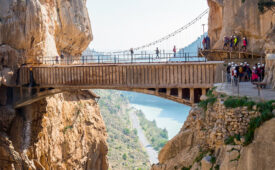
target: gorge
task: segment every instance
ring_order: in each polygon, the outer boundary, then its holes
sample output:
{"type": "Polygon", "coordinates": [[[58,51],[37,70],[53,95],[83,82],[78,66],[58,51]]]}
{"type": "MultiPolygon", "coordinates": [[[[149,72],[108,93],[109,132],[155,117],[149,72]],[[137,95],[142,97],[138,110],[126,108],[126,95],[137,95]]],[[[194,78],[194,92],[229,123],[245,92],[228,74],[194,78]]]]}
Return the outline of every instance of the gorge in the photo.
{"type": "MultiPolygon", "coordinates": [[[[75,57],[77,61],[93,39],[91,25],[86,6],[86,0],[76,0],[72,1],[62,0],[0,0],[0,169],[47,169],[78,169],[97,170],[138,168],[134,166],[146,169],[150,164],[141,146],[137,144],[135,130],[129,131],[116,119],[110,116],[105,121],[102,115],[103,111],[112,112],[110,105],[117,108],[112,116],[120,115],[125,126],[129,123],[129,118],[116,102],[115,99],[120,100],[120,94],[113,93],[114,99],[97,100],[101,97],[92,90],[82,89],[62,89],[61,93],[51,95],[24,107],[14,109],[14,93],[19,94],[18,85],[18,69],[25,66],[36,67],[33,63],[38,63],[46,56],[53,57],[64,55],[65,59],[75,57]],[[106,140],[112,140],[116,144],[117,140],[114,134],[120,134],[124,131],[123,140],[131,142],[109,147],[106,140]],[[122,150],[120,147],[128,148],[127,153],[118,153],[122,150]],[[125,160],[129,160],[134,165],[128,166],[125,160]],[[108,159],[108,151],[112,147],[110,153],[113,157],[108,159]],[[117,157],[122,160],[118,164],[117,157]]],[[[187,118],[179,133],[169,141],[160,151],[158,158],[160,163],[152,165],[152,170],[199,169],[203,170],[214,169],[229,170],[233,169],[244,170],[275,169],[274,123],[275,101],[251,103],[250,99],[243,99],[245,104],[239,105],[239,99],[234,98],[209,90],[209,87],[201,87],[195,93],[204,96],[200,104],[193,105],[187,118]],[[238,103],[236,108],[224,104],[229,101],[238,103]],[[207,90],[213,93],[204,94],[207,90]]],[[[215,49],[221,49],[223,45],[223,37],[235,34],[242,36],[246,36],[249,41],[249,50],[266,54],[267,74],[265,81],[271,88],[275,88],[275,56],[275,18],[273,8],[262,13],[258,9],[258,0],[207,0],[210,9],[208,34],[211,38],[211,47],[215,49]]],[[[176,96],[182,98],[184,93],[187,88],[179,87],[176,96]]],[[[175,88],[165,88],[165,93],[175,97],[175,88]]],[[[153,87],[154,92],[164,93],[162,87],[153,87]]],[[[190,99],[200,100],[199,96],[189,96],[190,99]]],[[[183,75],[172,72],[171,75],[183,75]]],[[[54,75],[61,74],[56,71],[54,75]]],[[[211,75],[213,83],[215,78],[211,75]]],[[[177,122],[183,123],[184,119],[177,122]]],[[[176,124],[177,128],[182,125],[176,124]]]]}

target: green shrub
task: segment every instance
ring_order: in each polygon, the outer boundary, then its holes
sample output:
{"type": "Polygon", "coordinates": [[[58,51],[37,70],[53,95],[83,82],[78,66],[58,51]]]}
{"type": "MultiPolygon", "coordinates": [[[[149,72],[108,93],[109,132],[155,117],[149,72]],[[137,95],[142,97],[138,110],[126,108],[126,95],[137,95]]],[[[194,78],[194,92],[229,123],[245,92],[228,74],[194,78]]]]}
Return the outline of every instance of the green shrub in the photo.
{"type": "Polygon", "coordinates": [[[217,101],[217,97],[211,97],[207,98],[207,99],[202,101],[199,103],[199,107],[203,108],[206,112],[208,104],[212,105],[217,101]]]}
{"type": "Polygon", "coordinates": [[[129,135],[130,134],[130,130],[128,128],[124,128],[123,131],[123,132],[125,135],[129,135]]]}
{"type": "MultiPolygon", "coordinates": [[[[224,104],[226,107],[227,108],[234,108],[243,106],[247,106],[249,108],[247,109],[252,109],[252,107],[256,104],[257,108],[257,110],[261,113],[260,116],[256,117],[251,119],[249,123],[247,132],[243,136],[245,140],[243,145],[246,146],[250,144],[253,141],[254,137],[254,133],[256,129],[257,128],[261,126],[264,122],[269,120],[273,118],[274,116],[272,113],[273,110],[275,106],[272,105],[275,101],[273,100],[266,102],[262,102],[256,103],[252,101],[250,101],[245,97],[241,98],[237,98],[229,97],[224,103],[224,104]]],[[[225,140],[225,144],[230,144],[235,145],[234,139],[240,140],[241,136],[239,135],[233,135],[235,136],[231,136],[226,139],[225,140]]]]}
{"type": "Polygon", "coordinates": [[[125,152],[122,157],[124,159],[122,160],[127,160],[127,156],[125,152]]]}

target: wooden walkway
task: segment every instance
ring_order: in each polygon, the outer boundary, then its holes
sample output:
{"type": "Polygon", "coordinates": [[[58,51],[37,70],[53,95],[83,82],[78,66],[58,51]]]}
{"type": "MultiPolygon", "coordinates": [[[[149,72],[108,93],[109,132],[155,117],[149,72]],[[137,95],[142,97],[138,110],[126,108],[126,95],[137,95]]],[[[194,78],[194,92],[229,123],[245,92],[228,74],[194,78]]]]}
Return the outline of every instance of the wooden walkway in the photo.
{"type": "MultiPolygon", "coordinates": [[[[212,87],[213,84],[217,82],[217,66],[223,62],[197,62],[195,63],[178,63],[162,64],[164,63],[156,64],[126,64],[118,65],[112,64],[92,65],[54,66],[32,66],[35,81],[40,87],[71,88],[104,88],[108,89],[117,88],[160,88],[193,87],[201,88],[212,87]]],[[[30,83],[30,66],[25,66],[20,69],[20,85],[24,85],[30,83]]]]}
{"type": "MultiPolygon", "coordinates": [[[[96,64],[74,65],[53,65],[25,66],[20,68],[19,83],[20,91],[21,95],[20,100],[24,102],[24,98],[30,99],[30,96],[24,96],[24,94],[28,94],[25,87],[30,83],[30,68],[32,68],[33,77],[37,86],[35,87],[39,93],[43,89],[58,89],[64,91],[86,89],[112,89],[128,91],[132,91],[154,95],[185,104],[190,105],[199,101],[202,94],[203,94],[216,83],[221,82],[223,62],[176,62],[174,63],[161,63],[131,64],[96,64]]],[[[16,107],[23,106],[20,102],[18,102],[16,107]]],[[[23,103],[30,103],[26,101],[23,103]]]]}

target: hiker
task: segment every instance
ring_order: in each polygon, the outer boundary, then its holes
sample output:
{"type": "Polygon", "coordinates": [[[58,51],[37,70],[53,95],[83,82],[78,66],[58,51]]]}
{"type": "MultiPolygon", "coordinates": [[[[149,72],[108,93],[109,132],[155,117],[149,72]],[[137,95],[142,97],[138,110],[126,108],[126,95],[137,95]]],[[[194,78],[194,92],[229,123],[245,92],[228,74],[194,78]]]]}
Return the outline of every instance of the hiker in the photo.
{"type": "Polygon", "coordinates": [[[236,87],[238,84],[238,79],[237,68],[235,67],[233,67],[232,72],[231,72],[234,84],[236,87]]]}
{"type": "Polygon", "coordinates": [[[231,68],[231,63],[228,63],[227,70],[227,82],[230,83],[231,81],[231,70],[230,72],[231,68]]]}
{"type": "Polygon", "coordinates": [[[230,49],[233,50],[234,38],[235,37],[231,36],[230,41],[230,49]]]}
{"type": "Polygon", "coordinates": [[[206,38],[204,37],[202,42],[203,46],[204,51],[206,48],[206,38]]]}
{"type": "Polygon", "coordinates": [[[242,82],[244,75],[244,70],[243,63],[240,63],[240,65],[238,69],[239,75],[239,81],[242,82]]]}
{"type": "Polygon", "coordinates": [[[159,58],[159,54],[160,52],[157,46],[156,51],[156,57],[159,58]]]}
{"type": "Polygon", "coordinates": [[[252,77],[251,78],[252,82],[258,81],[258,76],[256,66],[254,66],[252,72],[252,77]]]}
{"type": "Polygon", "coordinates": [[[246,79],[247,81],[251,81],[252,70],[251,69],[249,64],[247,64],[246,68],[246,72],[247,78],[246,79]]]}
{"type": "Polygon", "coordinates": [[[247,50],[247,40],[245,36],[243,39],[243,41],[242,50],[245,51],[247,50]]]}
{"type": "Polygon", "coordinates": [[[224,36],[224,43],[223,50],[227,50],[226,49],[228,50],[229,38],[226,36],[224,36]]]}
{"type": "Polygon", "coordinates": [[[176,57],[176,51],[177,53],[176,47],[175,45],[173,49],[174,57],[176,57]]]}
{"type": "Polygon", "coordinates": [[[206,36],[206,49],[210,49],[210,37],[208,36],[206,36]]]}
{"type": "Polygon", "coordinates": [[[131,48],[130,51],[131,56],[133,59],[134,52],[133,48],[131,48]]]}
{"type": "Polygon", "coordinates": [[[258,81],[262,81],[262,71],[260,63],[258,63],[258,66],[256,68],[258,77],[258,81]]]}
{"type": "Polygon", "coordinates": [[[237,50],[238,42],[238,37],[236,36],[234,36],[234,49],[237,50]]]}
{"type": "Polygon", "coordinates": [[[59,56],[56,56],[56,60],[55,58],[56,64],[59,64],[59,56]]]}

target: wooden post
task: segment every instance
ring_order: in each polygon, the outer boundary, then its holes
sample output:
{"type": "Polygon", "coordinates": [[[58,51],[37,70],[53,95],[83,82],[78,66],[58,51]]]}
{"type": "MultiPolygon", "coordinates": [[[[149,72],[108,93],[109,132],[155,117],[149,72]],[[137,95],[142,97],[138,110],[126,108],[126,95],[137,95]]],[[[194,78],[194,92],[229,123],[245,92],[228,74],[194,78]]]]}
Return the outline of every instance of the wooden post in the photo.
{"type": "Polygon", "coordinates": [[[182,88],[178,88],[178,98],[182,99],[182,95],[183,97],[182,92],[182,88]]]}
{"type": "Polygon", "coordinates": [[[195,99],[194,88],[190,88],[190,100],[191,104],[194,104],[195,103],[195,99]]]}
{"type": "Polygon", "coordinates": [[[203,88],[202,91],[202,95],[206,95],[207,91],[206,93],[207,89],[203,88]]]}
{"type": "Polygon", "coordinates": [[[166,95],[171,95],[171,89],[169,88],[167,88],[166,93],[166,95]]]}

